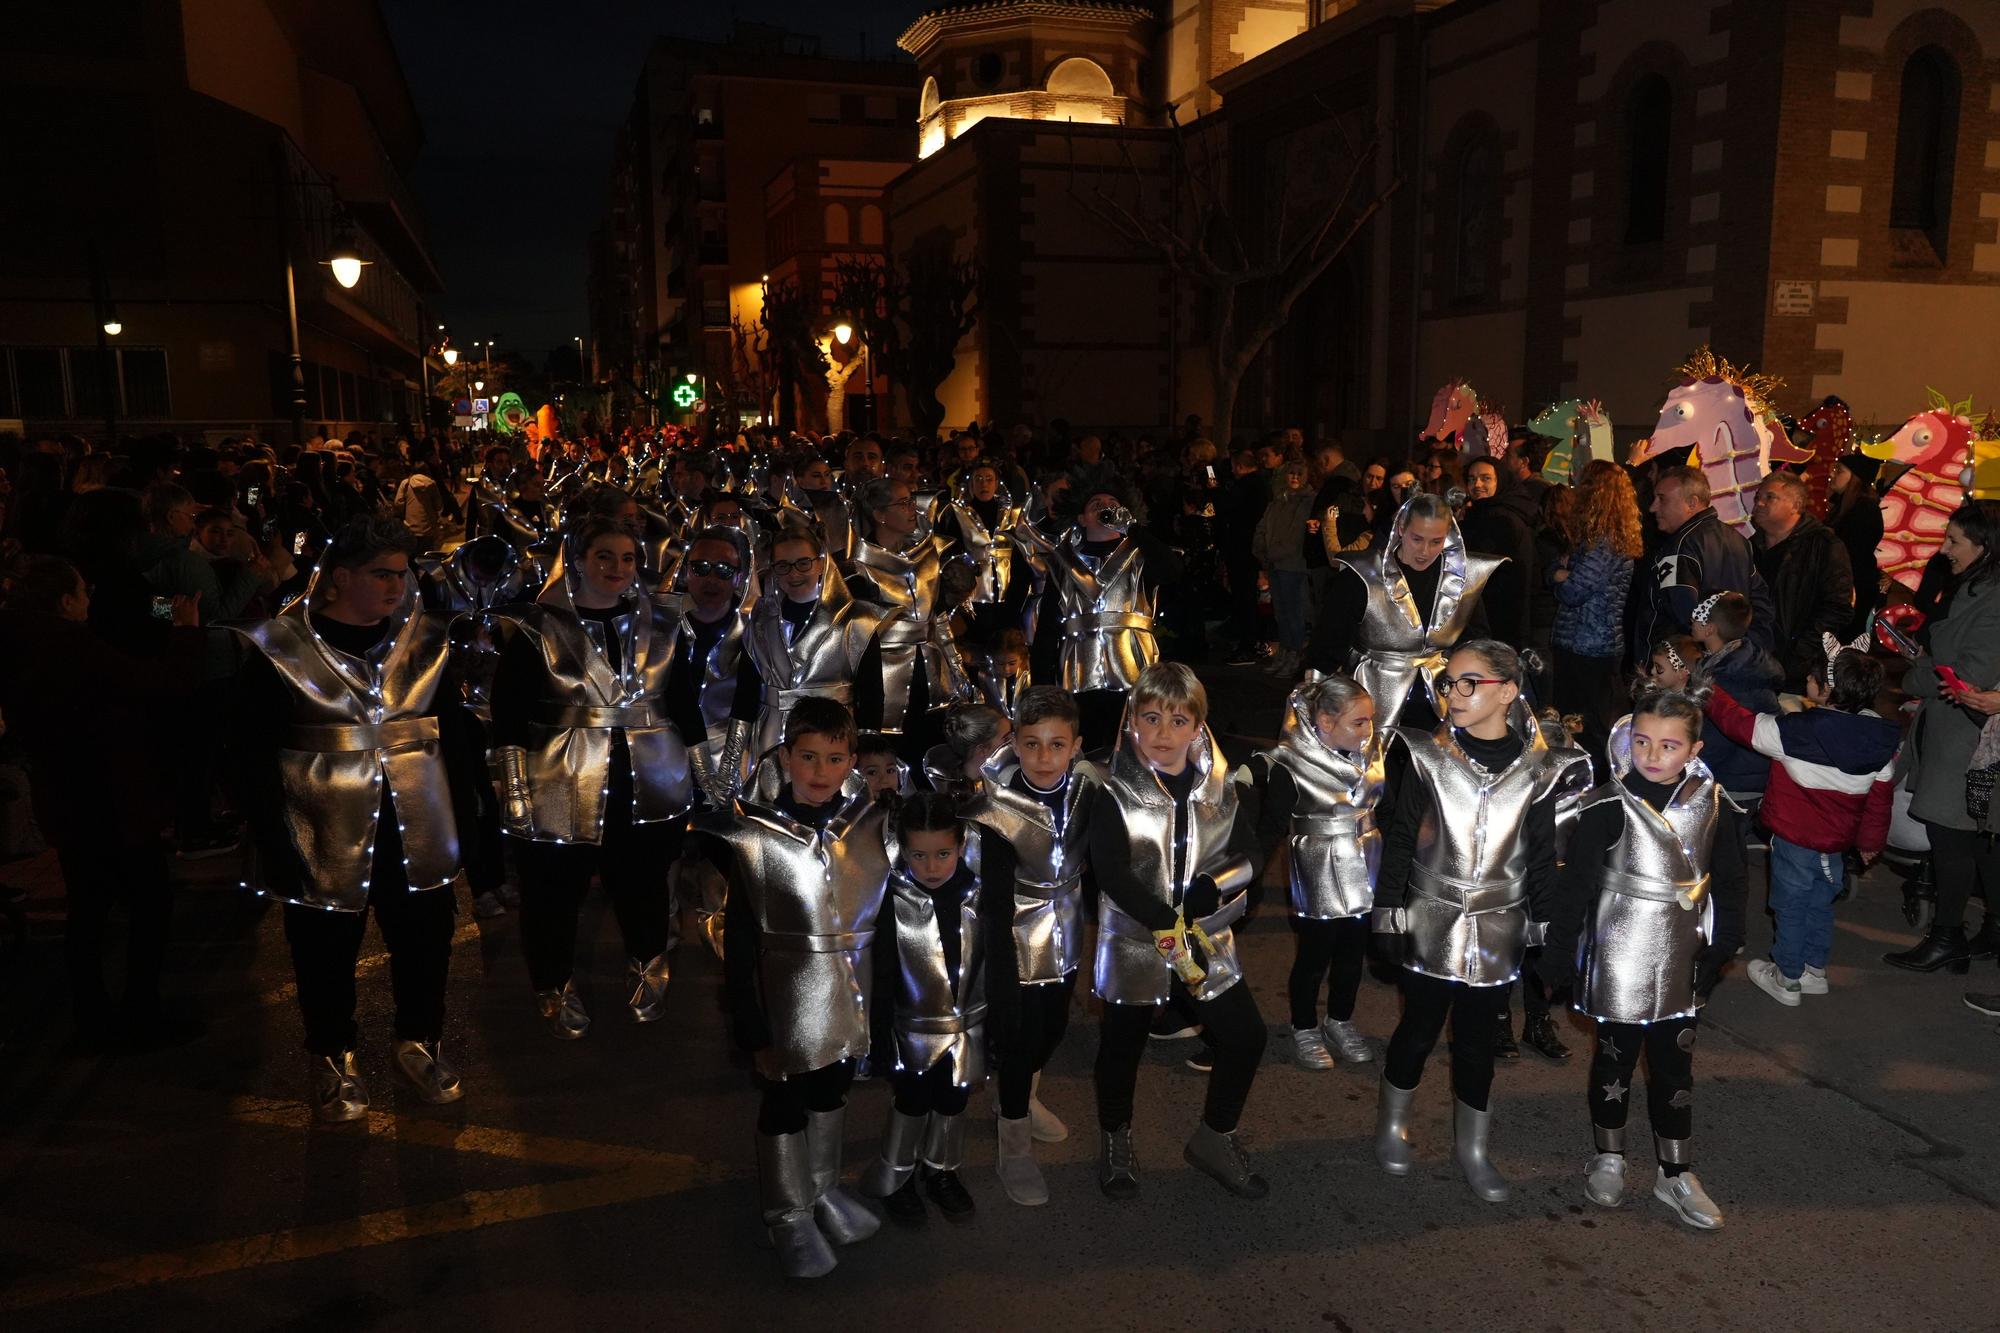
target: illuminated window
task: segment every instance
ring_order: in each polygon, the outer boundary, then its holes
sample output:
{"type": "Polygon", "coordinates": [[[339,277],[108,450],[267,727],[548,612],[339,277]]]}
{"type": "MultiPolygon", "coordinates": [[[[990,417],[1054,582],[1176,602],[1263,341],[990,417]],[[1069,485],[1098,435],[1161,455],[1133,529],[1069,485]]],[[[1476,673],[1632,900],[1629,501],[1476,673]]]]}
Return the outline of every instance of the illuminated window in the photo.
{"type": "Polygon", "coordinates": [[[1081,57],[1073,57],[1060,61],[1050,73],[1046,86],[1049,93],[1071,96],[1108,97],[1114,95],[1115,91],[1108,74],[1094,61],[1081,57]]]}

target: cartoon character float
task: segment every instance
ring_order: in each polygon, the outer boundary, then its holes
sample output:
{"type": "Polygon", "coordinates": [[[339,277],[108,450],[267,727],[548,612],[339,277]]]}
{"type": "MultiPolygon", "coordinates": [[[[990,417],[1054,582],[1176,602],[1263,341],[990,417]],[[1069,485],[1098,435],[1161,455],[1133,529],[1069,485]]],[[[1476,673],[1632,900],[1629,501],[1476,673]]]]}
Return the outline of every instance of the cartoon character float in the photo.
{"type": "Polygon", "coordinates": [[[1884,534],[1875,555],[1882,574],[1908,588],[1915,588],[1924,567],[1939,548],[1950,516],[1962,503],[1972,462],[1973,428],[1970,398],[1954,404],[1935,389],[1929,389],[1930,407],[1908,419],[1889,440],[1861,446],[1865,454],[1906,467],[1881,500],[1884,534]]]}
{"type": "Polygon", "coordinates": [[[1601,401],[1574,398],[1553,403],[1528,421],[1527,426],[1537,434],[1552,440],[1541,474],[1544,480],[1557,485],[1572,485],[1586,465],[1594,459],[1614,460],[1615,456],[1612,427],[1601,401]]]}

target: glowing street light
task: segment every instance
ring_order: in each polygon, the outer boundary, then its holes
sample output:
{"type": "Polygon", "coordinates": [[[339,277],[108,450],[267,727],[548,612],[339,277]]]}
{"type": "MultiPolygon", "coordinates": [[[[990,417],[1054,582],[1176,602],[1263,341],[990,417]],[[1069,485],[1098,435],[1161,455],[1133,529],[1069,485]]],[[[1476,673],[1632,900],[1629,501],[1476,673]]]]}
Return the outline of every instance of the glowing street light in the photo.
{"type": "Polygon", "coordinates": [[[454,366],[458,358],[458,349],[447,346],[442,351],[442,356],[444,361],[447,366],[454,366]]]}
{"type": "Polygon", "coordinates": [[[840,345],[845,346],[850,342],[854,331],[852,326],[846,322],[842,322],[835,325],[832,331],[835,338],[840,345]]]}
{"type": "Polygon", "coordinates": [[[343,221],[336,232],[326,258],[320,262],[331,268],[335,280],[345,289],[352,289],[360,279],[363,267],[373,262],[362,257],[351,228],[343,221]]]}
{"type": "Polygon", "coordinates": [[[103,315],[102,327],[105,334],[114,337],[119,336],[122,332],[122,324],[114,306],[107,306],[103,315]]]}

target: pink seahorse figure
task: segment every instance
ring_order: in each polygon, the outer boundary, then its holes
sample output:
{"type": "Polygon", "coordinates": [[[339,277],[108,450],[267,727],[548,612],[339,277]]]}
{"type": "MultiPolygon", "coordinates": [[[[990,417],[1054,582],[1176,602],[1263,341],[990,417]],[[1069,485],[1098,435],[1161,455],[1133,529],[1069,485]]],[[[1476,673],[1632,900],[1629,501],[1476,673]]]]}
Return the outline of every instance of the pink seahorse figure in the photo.
{"type": "Polygon", "coordinates": [[[1782,381],[1741,371],[1703,345],[1679,370],[1683,381],[1669,393],[1642,457],[1651,458],[1694,447],[1693,465],[1701,469],[1709,482],[1712,504],[1719,518],[1747,537],[1752,532],[1751,515],[1755,489],[1769,469],[1772,443],[1767,403],[1782,381]]]}
{"type": "Polygon", "coordinates": [[[1466,381],[1454,378],[1436,392],[1422,436],[1455,446],[1462,443],[1462,435],[1478,409],[1479,395],[1466,381]]]}
{"type": "Polygon", "coordinates": [[[1970,398],[1955,404],[1934,389],[1929,389],[1930,407],[1910,418],[1888,441],[1862,446],[1864,452],[1886,461],[1909,464],[1881,501],[1884,535],[1877,549],[1877,562],[1884,576],[1913,588],[1925,566],[1941,544],[1950,515],[1962,502],[1965,490],[1964,473],[1970,457],[1973,434],[1970,398]]]}
{"type": "Polygon", "coordinates": [[[1499,458],[1505,454],[1509,444],[1509,428],[1501,409],[1481,398],[1477,400],[1474,414],[1465,426],[1462,437],[1463,451],[1468,462],[1479,457],[1499,458]]]}

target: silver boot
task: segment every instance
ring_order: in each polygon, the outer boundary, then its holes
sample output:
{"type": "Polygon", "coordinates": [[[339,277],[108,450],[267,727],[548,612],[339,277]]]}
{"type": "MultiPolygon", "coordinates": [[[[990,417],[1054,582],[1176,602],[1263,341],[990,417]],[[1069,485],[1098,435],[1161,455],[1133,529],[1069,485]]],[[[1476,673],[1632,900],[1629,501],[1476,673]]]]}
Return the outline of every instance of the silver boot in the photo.
{"type": "Polygon", "coordinates": [[[1407,1176],[1413,1167],[1413,1152],[1410,1134],[1410,1125],[1416,1089],[1399,1089],[1385,1077],[1380,1081],[1375,1136],[1375,1148],[1378,1161],[1384,1171],[1394,1176],[1407,1176]]]}
{"type": "Polygon", "coordinates": [[[422,1101],[434,1105],[451,1103],[461,1099],[464,1091],[459,1074],[442,1056],[441,1041],[397,1040],[393,1050],[394,1067],[422,1101]]]}
{"type": "Polygon", "coordinates": [[[995,1168],[1004,1191],[1011,1201],[1024,1206],[1036,1206],[1048,1203],[1049,1195],[1045,1179],[1033,1155],[1033,1138],[1031,1116],[1017,1119],[1000,1118],[997,1123],[998,1133],[995,1168]]]}
{"type": "Polygon", "coordinates": [[[670,975],[669,948],[649,962],[642,963],[636,959],[628,960],[628,977],[634,988],[627,1002],[635,1021],[642,1023],[650,1023],[664,1016],[670,975]]]}
{"type": "Polygon", "coordinates": [[[758,1134],[757,1145],[761,1215],[785,1275],[802,1278],[821,1277],[834,1269],[838,1263],[832,1248],[814,1220],[813,1204],[815,1191],[810,1169],[807,1135],[803,1132],[778,1136],[758,1134]]]}
{"type": "Polygon", "coordinates": [[[922,1164],[936,1171],[957,1171],[962,1166],[966,1119],[963,1114],[946,1116],[933,1113],[927,1117],[920,1155],[922,1164]]]}
{"type": "Polygon", "coordinates": [[[1244,1198],[1261,1199],[1269,1194],[1268,1183],[1249,1166],[1234,1132],[1223,1133],[1212,1128],[1202,1120],[1184,1148],[1184,1160],[1216,1180],[1232,1193],[1244,1198]]]}
{"type": "Polygon", "coordinates": [[[582,1039],[590,1025],[590,1020],[572,981],[566,981],[560,989],[536,992],[536,998],[539,1012],[554,1037],[565,1040],[582,1039]]]}
{"type": "Polygon", "coordinates": [[[840,1185],[844,1138],[845,1107],[830,1111],[808,1113],[807,1139],[809,1143],[814,1196],[813,1213],[819,1227],[829,1240],[839,1245],[853,1244],[874,1235],[880,1226],[880,1219],[862,1203],[847,1193],[840,1185]]]}
{"type": "Polygon", "coordinates": [[[1601,1206],[1615,1208],[1623,1204],[1625,1193],[1625,1131],[1623,1127],[1613,1128],[1594,1126],[1594,1142],[1597,1152],[1587,1166],[1585,1192],[1590,1201],[1601,1206]]]}
{"type": "Polygon", "coordinates": [[[347,1051],[337,1057],[313,1056],[309,1058],[310,1105],[316,1119],[326,1123],[340,1123],[358,1120],[366,1116],[369,1105],[368,1093],[359,1076],[355,1052],[347,1051]]]}
{"type": "Polygon", "coordinates": [[[860,1190],[871,1198],[885,1199],[902,1187],[913,1173],[928,1117],[907,1115],[891,1108],[881,1150],[876,1161],[865,1168],[860,1181],[860,1190]]]}
{"type": "Polygon", "coordinates": [[[1373,1052],[1353,1021],[1338,1021],[1328,1018],[1323,1021],[1320,1029],[1325,1041],[1333,1047],[1342,1062],[1350,1064],[1368,1063],[1374,1060],[1373,1052]]]}
{"type": "Polygon", "coordinates": [[[1509,1186],[1492,1165],[1488,1156],[1488,1146],[1491,1124],[1491,1112],[1475,1110],[1461,1101],[1454,1100],[1454,1118],[1455,1158],[1472,1190],[1484,1201],[1496,1203],[1508,1201],[1511,1193],[1509,1186]]]}

